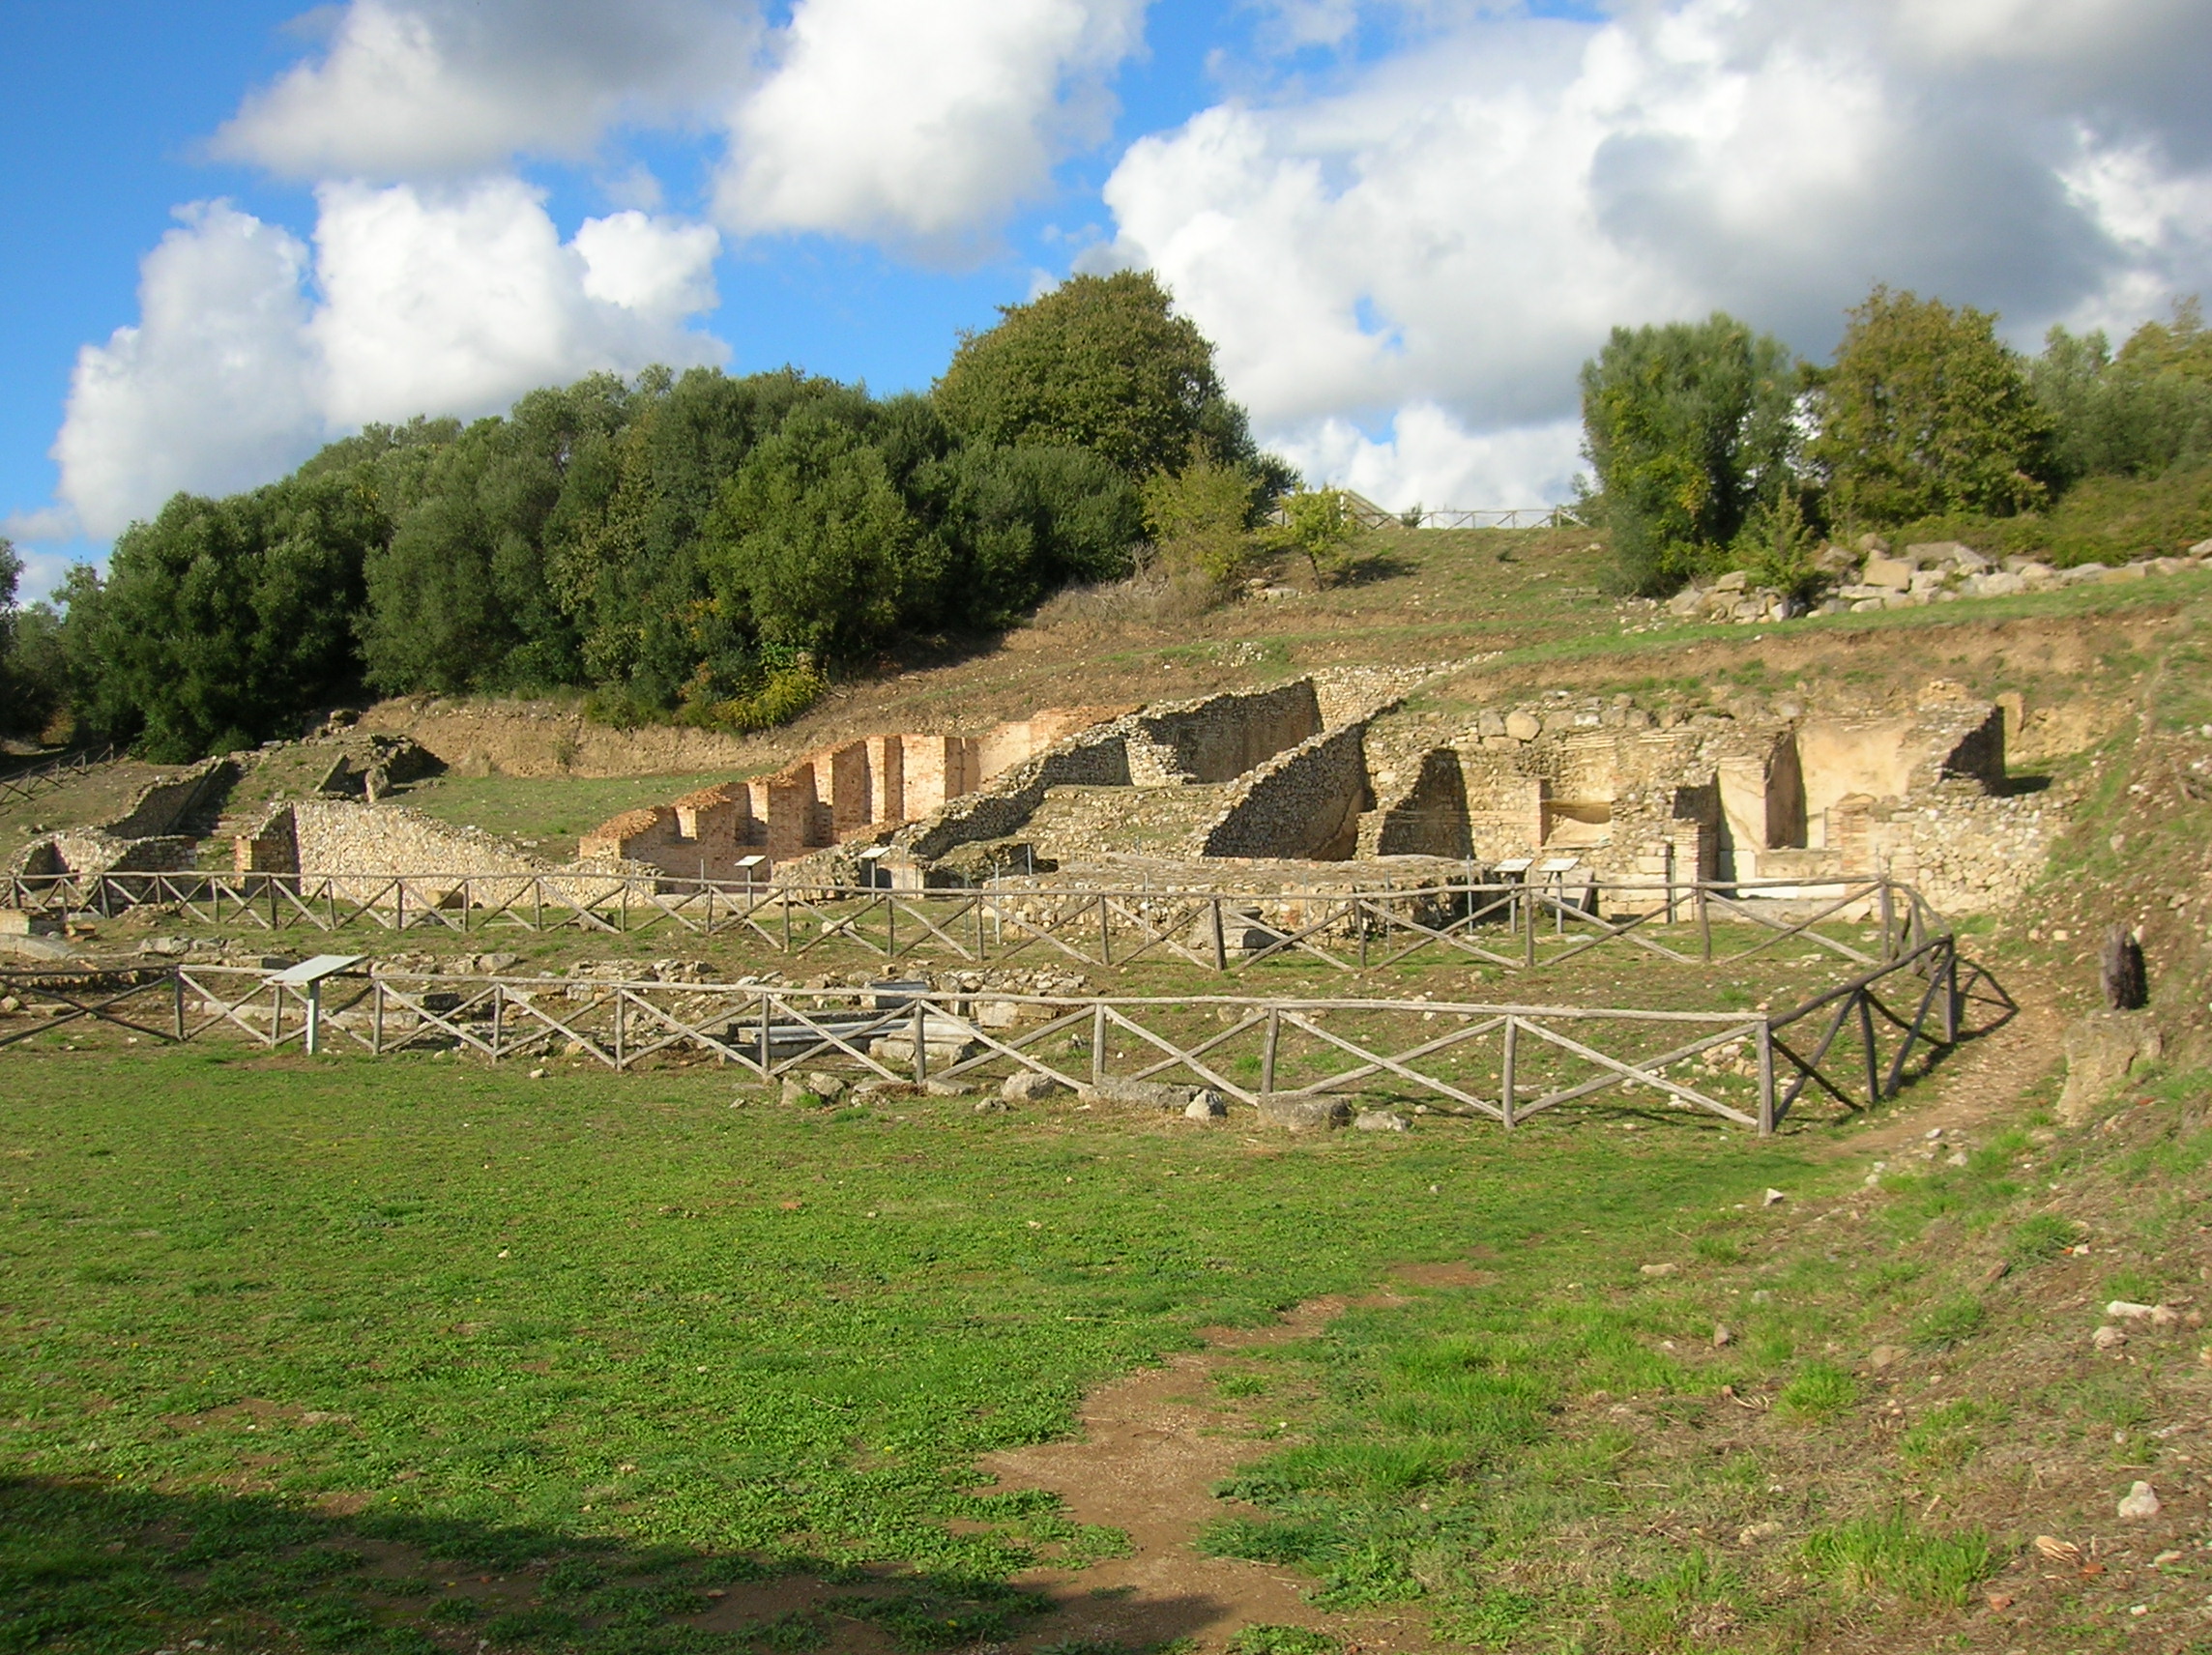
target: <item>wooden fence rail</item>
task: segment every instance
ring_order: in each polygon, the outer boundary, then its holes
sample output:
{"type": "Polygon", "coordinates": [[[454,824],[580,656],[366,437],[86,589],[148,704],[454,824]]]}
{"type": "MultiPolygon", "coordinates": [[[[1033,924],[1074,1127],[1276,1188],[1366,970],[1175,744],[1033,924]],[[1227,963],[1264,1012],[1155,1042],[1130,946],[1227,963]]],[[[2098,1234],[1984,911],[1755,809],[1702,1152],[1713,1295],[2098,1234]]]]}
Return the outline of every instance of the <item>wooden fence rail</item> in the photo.
{"type": "Polygon", "coordinates": [[[624,1071],[659,1057],[715,1060],[764,1081],[812,1067],[847,1068],[887,1082],[992,1082],[1024,1069],[1080,1089],[1116,1081],[1180,1081],[1244,1103],[1346,1093],[1514,1125],[1543,1111],[1615,1090],[1770,1134],[1812,1085],[1853,1112],[1883,1100],[1963,1035],[1959,956],[1946,932],[1783,1013],[1326,998],[1040,996],[888,984],[843,990],[574,977],[359,973],[298,986],[269,972],[221,967],[0,971],[0,990],[27,1009],[0,1021],[0,1048],[85,1021],[168,1043],[229,1035],[270,1048],[351,1049],[374,1058],[429,1050],[469,1050],[494,1062],[566,1057],[624,1071]],[[1801,1052],[1778,1032],[1816,1023],[1829,1012],[1820,1037],[1801,1052]]]}
{"type": "Polygon", "coordinates": [[[33,765],[0,776],[0,804],[30,799],[63,785],[73,776],[85,773],[115,759],[118,752],[112,743],[99,749],[81,751],[33,765]]]}
{"type": "Polygon", "coordinates": [[[1172,961],[1229,973],[1288,957],[1349,972],[1391,965],[1419,955],[1519,969],[1555,965],[1597,946],[1629,946],[1678,964],[1732,964],[1794,941],[1862,968],[1883,964],[1945,928],[1914,889],[1883,878],[1732,883],[1588,881],[1578,885],[1474,879],[1396,889],[1231,890],[1091,889],[1046,883],[917,890],[842,886],[756,886],[648,876],[561,871],[518,874],[127,873],[0,877],[0,907],[109,916],[150,906],[214,926],[336,931],[351,927],[474,934],[505,928],[615,934],[659,928],[699,935],[739,934],[772,952],[797,957],[841,943],[886,962],[909,957],[971,963],[1059,960],[1110,969],[1146,961],[1172,961]],[[1715,921],[1754,932],[1750,943],[1714,938],[1715,921]],[[1876,937],[1862,944],[1835,932],[1873,924],[1876,937]]]}

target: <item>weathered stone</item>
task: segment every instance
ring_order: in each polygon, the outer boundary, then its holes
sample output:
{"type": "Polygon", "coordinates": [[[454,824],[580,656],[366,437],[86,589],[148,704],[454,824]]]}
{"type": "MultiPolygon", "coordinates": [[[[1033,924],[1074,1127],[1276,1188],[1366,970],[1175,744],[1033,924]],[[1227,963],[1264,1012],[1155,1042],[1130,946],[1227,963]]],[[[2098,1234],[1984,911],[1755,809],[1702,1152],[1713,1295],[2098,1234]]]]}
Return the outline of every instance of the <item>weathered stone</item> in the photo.
{"type": "Polygon", "coordinates": [[[1646,1277],[1657,1278],[1672,1276],[1678,1272],[1679,1264],[1671,1262],[1645,1263],[1640,1266],[1640,1274],[1646,1277]]]}
{"type": "Polygon", "coordinates": [[[1257,1101],[1258,1112],[1264,1120],[1291,1131],[1326,1130],[1342,1126],[1351,1118],[1350,1105],[1341,1099],[1298,1093],[1261,1094],[1257,1101]]]}
{"type": "Polygon", "coordinates": [[[1876,1372],[1884,1372],[1905,1360],[1907,1353],[1903,1347],[1885,1344],[1876,1346],[1869,1353],[1869,1368],[1876,1372]]]}
{"type": "Polygon", "coordinates": [[[1186,1118],[1197,1120],[1211,1120],[1226,1118],[1229,1113],[1227,1102],[1217,1093],[1210,1089],[1203,1089],[1184,1107],[1183,1114],[1186,1118]]]}
{"type": "Polygon", "coordinates": [[[1518,711],[1508,713],[1504,721],[1504,733],[1515,740],[1524,742],[1535,740],[1542,733],[1543,727],[1540,719],[1529,712],[1518,711]]]}
{"type": "Polygon", "coordinates": [[[2137,1065],[2156,1061],[2163,1056],[2163,1035],[2145,1012],[2105,1012],[2087,1015],[2066,1031],[2067,1080],[2054,1114],[2062,1124],[2080,1126],[2108,1097],[2111,1091],[2137,1065]]]}
{"type": "MultiPolygon", "coordinates": [[[[1696,614],[1703,608],[1707,596],[1706,592],[1694,586],[1685,588],[1668,600],[1665,606],[1670,613],[1677,617],[1687,618],[1696,614]]],[[[1496,733],[1502,734],[1502,725],[1496,733]]]]}
{"type": "Polygon", "coordinates": [[[1747,589],[1749,577],[1747,571],[1740,569],[1733,569],[1723,574],[1714,582],[1714,590],[1727,593],[1740,593],[1747,589]]]}
{"type": "Polygon", "coordinates": [[[810,1103],[833,1104],[844,1098],[851,1087],[846,1078],[825,1071],[808,1071],[799,1074],[788,1074],[783,1077],[781,1092],[785,1105],[800,1106],[810,1103]]]}
{"type": "Polygon", "coordinates": [[[1181,1111],[1196,1096],[1198,1088],[1108,1076],[1093,1084],[1077,1088],[1077,1096],[1083,1102],[1096,1104],[1100,1103],[1159,1109],[1165,1111],[1181,1111]]]}
{"type": "Polygon", "coordinates": [[[1353,1119],[1354,1130],[1365,1132],[1405,1132],[1409,1130],[1408,1122],[1402,1115],[1391,1111],[1360,1111],[1353,1119]]]}
{"type": "Polygon", "coordinates": [[[1891,542],[1878,534],[1870,532],[1859,536],[1854,543],[1856,547],[1862,554],[1885,556],[1891,551],[1891,542]]]}
{"type": "Polygon", "coordinates": [[[1761,1204],[1762,1207],[1770,1207],[1784,1202],[1788,1199],[1784,1191],[1769,1187],[1763,1191],[1761,1204]]]}
{"type": "Polygon", "coordinates": [[[1862,574],[1862,584],[1900,592],[1909,589],[1914,571],[1913,566],[1901,560],[1878,556],[1869,556],[1862,574]]]}
{"type": "Polygon", "coordinates": [[[2099,1326],[2092,1335],[2092,1344],[2097,1350],[2106,1350],[2118,1349],[2127,1343],[2127,1335],[2117,1326],[2108,1324],[2099,1326]]]}
{"type": "Polygon", "coordinates": [[[2117,1503],[2116,1514],[2120,1519],[2133,1521],[2144,1521],[2158,1516],[2163,1506],[2152,1486],[2146,1482],[2139,1480],[2133,1483],[2130,1493],[2117,1503]]]}
{"type": "Polygon", "coordinates": [[[1031,1104],[1072,1093],[1073,1089],[1055,1077],[1035,1071],[1024,1069],[1008,1077],[1000,1089],[1000,1096],[1008,1103],[1031,1104]]]}

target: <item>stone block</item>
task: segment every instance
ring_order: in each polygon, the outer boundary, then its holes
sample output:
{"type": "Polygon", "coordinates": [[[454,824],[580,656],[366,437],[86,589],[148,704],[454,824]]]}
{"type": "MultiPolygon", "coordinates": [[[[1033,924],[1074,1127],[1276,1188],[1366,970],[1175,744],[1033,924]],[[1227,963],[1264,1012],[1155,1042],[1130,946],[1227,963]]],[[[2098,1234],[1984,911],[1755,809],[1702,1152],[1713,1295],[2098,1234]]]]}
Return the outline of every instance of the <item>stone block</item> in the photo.
{"type": "Polygon", "coordinates": [[[1257,1099],[1257,1107],[1263,1120],[1293,1132],[1333,1129],[1348,1124],[1352,1115],[1351,1107],[1344,1099],[1299,1093],[1265,1093],[1257,1099]]]}
{"type": "Polygon", "coordinates": [[[1747,571],[1740,569],[1734,569],[1722,574],[1714,583],[1714,591],[1726,593],[1741,593],[1747,589],[1749,577],[1747,571]]]}
{"type": "Polygon", "coordinates": [[[1108,1076],[1092,1085],[1079,1088],[1076,1093],[1081,1101],[1093,1104],[1101,1103],[1179,1112],[1184,1110],[1197,1094],[1197,1088],[1108,1076]]]}
{"type": "Polygon", "coordinates": [[[1504,721],[1504,734],[1517,742],[1534,741],[1542,733],[1543,727],[1541,720],[1535,715],[1524,711],[1515,711],[1507,715],[1504,721]]]}
{"type": "Polygon", "coordinates": [[[1032,1104],[1073,1093],[1073,1089],[1051,1075],[1024,1069],[1007,1078],[1000,1089],[1001,1098],[1007,1103],[1032,1104]]]}
{"type": "Polygon", "coordinates": [[[1863,571],[1862,584],[1902,593],[1909,588],[1914,570],[1913,566],[1902,560],[1879,556],[1869,556],[1863,571]]]}
{"type": "Polygon", "coordinates": [[[2137,1066],[2157,1061],[2163,1055],[2163,1033],[2146,1012],[2099,1012],[2081,1019],[2066,1031],[2067,1081],[2054,1114],[2062,1124],[2081,1126],[2137,1066]]]}

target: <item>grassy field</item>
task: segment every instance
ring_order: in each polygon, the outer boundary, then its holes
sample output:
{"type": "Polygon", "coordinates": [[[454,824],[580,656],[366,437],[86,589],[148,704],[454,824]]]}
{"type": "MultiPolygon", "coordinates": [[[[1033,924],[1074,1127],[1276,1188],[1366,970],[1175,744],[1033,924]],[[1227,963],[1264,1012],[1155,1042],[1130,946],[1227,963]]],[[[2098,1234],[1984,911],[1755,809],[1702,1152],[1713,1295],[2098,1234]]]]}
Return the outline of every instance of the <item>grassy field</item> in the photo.
{"type": "Polygon", "coordinates": [[[1585,1650],[1851,1648],[1868,1634],[2031,1649],[2127,1646],[2113,1588],[2181,1625],[2207,1571],[2192,1550],[2153,1569],[2108,1537],[2106,1574],[2047,1585],[2019,1563],[2030,1527],[2081,1535],[2135,1475],[2158,1476],[2180,1528],[2203,1522],[2189,1458],[2208,1386],[2188,1337],[2138,1340],[2120,1365],[2086,1348],[2085,1300],[2183,1298],[2203,1263],[2204,1076],[2171,1077],[2104,1131],[2060,1138],[2039,1124],[2038,1094],[1957,1159],[1899,1158],[1870,1190],[1865,1163],[1630,1117],[1500,1133],[1434,1122],[1407,1137],[1286,1140],[1050,1108],[992,1117],[950,1098],[816,1112],[747,1102],[712,1073],[529,1079],[453,1066],[48,1049],[7,1059],[0,1392],[0,1648],[135,1651],[196,1637],[227,1648],[713,1650],[1056,1642],[1020,1571],[1116,1551],[1035,1494],[976,1488],[976,1455],[1064,1432],[1088,1384],[1318,1294],[1370,1290],[1393,1264],[1471,1260],[1479,1275],[1353,1308],[1318,1338],[1252,1354],[1224,1385],[1271,1397],[1267,1424],[1208,1547],[1302,1570],[1322,1611],[1394,1609],[1457,1646],[1585,1650]],[[805,1612],[763,1617],[761,1592],[799,1577],[832,1594],[805,1612]],[[1978,1608],[1989,1579],[2036,1603],[2033,1619],[1978,1608]]]}

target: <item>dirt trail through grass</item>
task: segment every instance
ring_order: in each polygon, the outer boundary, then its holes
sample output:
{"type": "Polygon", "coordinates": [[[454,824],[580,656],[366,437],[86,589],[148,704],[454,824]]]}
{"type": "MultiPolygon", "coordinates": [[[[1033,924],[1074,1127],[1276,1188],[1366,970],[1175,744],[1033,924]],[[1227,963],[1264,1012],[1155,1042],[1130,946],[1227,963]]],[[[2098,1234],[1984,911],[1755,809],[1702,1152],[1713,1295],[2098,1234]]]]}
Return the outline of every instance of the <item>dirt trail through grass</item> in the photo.
{"type": "MultiPolygon", "coordinates": [[[[1209,1330],[1207,1347],[1105,1385],[1086,1398],[1080,1413],[1082,1437],[987,1456],[980,1464],[1004,1488],[1043,1488],[1059,1495],[1074,1522],[1119,1528],[1128,1536],[1131,1553],[1080,1570],[1038,1569],[1016,1582],[1051,1596],[1065,1618],[1054,1622],[1056,1637],[1143,1648],[1185,1637],[1210,1642],[1246,1624],[1311,1627],[1340,1639],[1348,1648],[1428,1648],[1426,1615],[1331,1614],[1306,1601],[1312,1580],[1280,1566],[1205,1554],[1195,1543],[1206,1524],[1226,1514],[1253,1514],[1255,1509],[1215,1495],[1214,1485],[1239,1466],[1284,1444],[1273,1400],[1262,1394],[1237,1395],[1238,1357],[1246,1351],[1312,1337],[1351,1307],[1394,1305],[1403,1295],[1388,1288],[1354,1298],[1335,1294],[1303,1301],[1269,1327],[1209,1330]]],[[[1393,1277],[1417,1286],[1476,1286],[1485,1278],[1466,1264],[1404,1265],[1393,1277]]]]}

